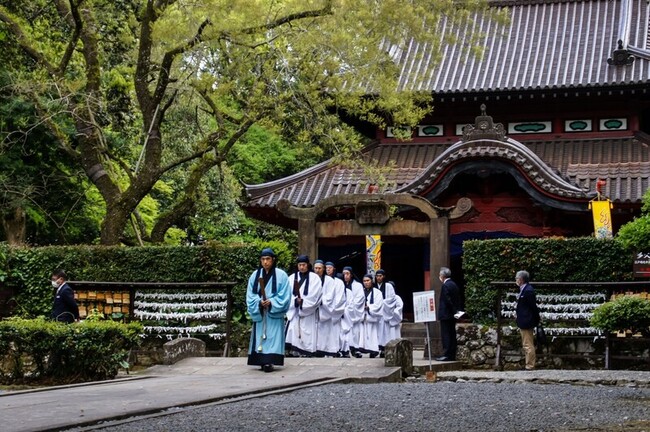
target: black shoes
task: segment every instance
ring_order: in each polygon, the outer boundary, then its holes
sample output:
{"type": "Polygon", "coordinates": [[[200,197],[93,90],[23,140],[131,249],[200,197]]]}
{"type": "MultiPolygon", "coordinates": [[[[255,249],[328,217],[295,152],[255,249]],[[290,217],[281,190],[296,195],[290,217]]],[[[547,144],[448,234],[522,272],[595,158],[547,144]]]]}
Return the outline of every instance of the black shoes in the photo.
{"type": "Polygon", "coordinates": [[[372,358],[376,358],[379,354],[380,353],[372,352],[374,353],[370,353],[369,357],[372,358]]]}
{"type": "Polygon", "coordinates": [[[271,372],[275,369],[274,368],[273,364],[266,364],[262,366],[262,370],[265,372],[271,372]]]}

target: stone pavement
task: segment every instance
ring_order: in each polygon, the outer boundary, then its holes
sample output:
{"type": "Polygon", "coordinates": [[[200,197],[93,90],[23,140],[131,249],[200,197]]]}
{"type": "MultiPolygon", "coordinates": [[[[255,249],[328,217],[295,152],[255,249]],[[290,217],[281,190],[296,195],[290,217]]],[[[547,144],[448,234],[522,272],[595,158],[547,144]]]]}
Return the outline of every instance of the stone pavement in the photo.
{"type": "MultiPolygon", "coordinates": [[[[246,366],[246,358],[229,358],[207,357],[186,359],[172,366],[158,365],[131,376],[110,381],[57,387],[44,389],[0,393],[0,429],[9,432],[63,430],[82,425],[91,425],[99,422],[156,413],[179,407],[262,395],[333,382],[399,382],[402,376],[399,368],[385,367],[383,359],[286,358],[284,366],[271,373],[263,373],[257,367],[246,366]]],[[[437,370],[437,379],[454,381],[529,382],[541,383],[560,382],[591,385],[623,385],[650,386],[650,372],[541,370],[530,372],[504,372],[447,370],[461,365],[455,362],[440,363],[435,361],[430,364],[437,370]]],[[[414,356],[414,365],[419,370],[428,369],[429,362],[416,352],[414,356]]]]}

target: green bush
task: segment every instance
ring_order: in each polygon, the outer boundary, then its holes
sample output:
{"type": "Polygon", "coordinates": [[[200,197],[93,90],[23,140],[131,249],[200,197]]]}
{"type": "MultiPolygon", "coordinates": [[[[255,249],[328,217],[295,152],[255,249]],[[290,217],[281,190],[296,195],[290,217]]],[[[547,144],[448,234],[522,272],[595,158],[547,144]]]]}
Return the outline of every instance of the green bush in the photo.
{"type": "Polygon", "coordinates": [[[612,301],[603,304],[596,308],[590,321],[591,325],[604,331],[609,333],[614,332],[630,330],[634,333],[640,332],[646,334],[650,333],[650,300],[645,299],[635,296],[621,296],[612,301]]]}
{"type": "Polygon", "coordinates": [[[119,247],[91,246],[54,246],[34,248],[0,246],[0,284],[14,291],[15,315],[27,318],[50,315],[53,293],[50,283],[51,272],[58,268],[64,269],[71,280],[135,282],[203,282],[207,281],[236,282],[233,292],[235,309],[244,311],[246,284],[251,272],[259,265],[259,253],[262,247],[271,245],[279,256],[278,265],[286,270],[292,264],[295,253],[291,245],[280,242],[267,242],[260,244],[221,245],[215,243],[197,247],[181,246],[119,247]]]}
{"type": "Polygon", "coordinates": [[[142,326],[138,323],[123,324],[111,321],[83,322],[69,325],[40,318],[29,320],[17,318],[0,321],[0,376],[5,383],[15,383],[53,380],[57,382],[78,382],[110,379],[116,376],[120,367],[128,367],[128,352],[139,345],[142,326]]]}
{"type": "Polygon", "coordinates": [[[620,243],[612,240],[602,240],[591,238],[551,239],[512,239],[490,240],[470,240],[463,243],[464,254],[462,263],[465,282],[466,309],[476,321],[491,320],[494,316],[497,290],[489,284],[494,281],[511,281],[515,291],[514,276],[518,270],[526,270],[530,273],[532,285],[535,281],[558,282],[571,282],[590,281],[599,282],[631,280],[632,254],[626,251],[620,243]]]}

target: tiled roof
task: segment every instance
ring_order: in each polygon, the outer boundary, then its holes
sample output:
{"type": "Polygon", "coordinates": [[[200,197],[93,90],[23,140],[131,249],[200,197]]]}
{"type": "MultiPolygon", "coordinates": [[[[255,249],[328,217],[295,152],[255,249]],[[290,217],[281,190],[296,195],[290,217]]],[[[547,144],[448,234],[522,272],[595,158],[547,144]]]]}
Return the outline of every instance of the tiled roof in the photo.
{"type": "MultiPolygon", "coordinates": [[[[548,192],[563,196],[557,191],[595,191],[595,182],[599,177],[607,181],[605,195],[615,202],[639,203],[643,194],[649,187],[650,173],[650,137],[643,133],[633,137],[623,138],[538,141],[529,141],[517,144],[529,150],[516,152],[518,157],[525,155],[529,160],[521,164],[531,180],[540,184],[550,183],[548,192]]],[[[388,192],[398,191],[416,193],[424,182],[432,183],[438,175],[445,175],[437,169],[439,164],[449,163],[449,157],[458,162],[463,158],[502,158],[505,145],[492,145],[487,141],[481,144],[480,154],[470,151],[454,152],[451,144],[395,143],[376,143],[365,150],[364,157],[375,160],[381,165],[395,164],[395,168],[385,177],[389,184],[388,192]]],[[[360,170],[351,170],[323,163],[287,178],[259,185],[246,186],[247,192],[250,200],[245,207],[274,207],[279,199],[285,199],[299,207],[311,207],[324,198],[339,194],[366,193],[368,181],[360,170]]],[[[520,163],[512,159],[511,163],[520,163]]]]}
{"type": "MultiPolygon", "coordinates": [[[[399,84],[401,90],[431,91],[437,94],[452,93],[587,87],[597,87],[611,85],[628,85],[650,82],[649,19],[649,9],[647,0],[603,0],[599,1],[502,1],[501,6],[510,9],[511,21],[504,27],[483,18],[478,18],[475,30],[488,34],[482,59],[470,56],[461,48],[464,35],[468,33],[465,29],[454,29],[461,43],[443,47],[441,60],[437,61],[431,47],[412,40],[402,46],[394,45],[385,47],[401,68],[399,84]],[[616,66],[607,64],[617,46],[620,38],[625,48],[637,58],[631,65],[616,66]]],[[[446,29],[449,25],[443,22],[439,28],[446,29]]]]}

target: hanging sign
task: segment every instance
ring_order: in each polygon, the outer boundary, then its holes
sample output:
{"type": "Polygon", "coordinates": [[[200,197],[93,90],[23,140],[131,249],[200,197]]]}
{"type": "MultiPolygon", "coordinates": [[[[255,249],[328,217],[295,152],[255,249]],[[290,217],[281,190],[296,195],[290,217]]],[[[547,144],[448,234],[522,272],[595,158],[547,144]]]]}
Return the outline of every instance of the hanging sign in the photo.
{"type": "Polygon", "coordinates": [[[430,290],[431,291],[413,292],[413,300],[414,322],[423,322],[436,321],[435,292],[436,291],[430,290]]]}
{"type": "Polygon", "coordinates": [[[612,205],[610,199],[599,201],[591,201],[589,205],[592,210],[595,236],[598,239],[603,239],[612,238],[613,234],[611,218],[611,211],[612,205]]]}
{"type": "Polygon", "coordinates": [[[381,235],[366,235],[366,257],[367,261],[366,268],[367,273],[375,275],[376,271],[381,268],[381,235]]]}

